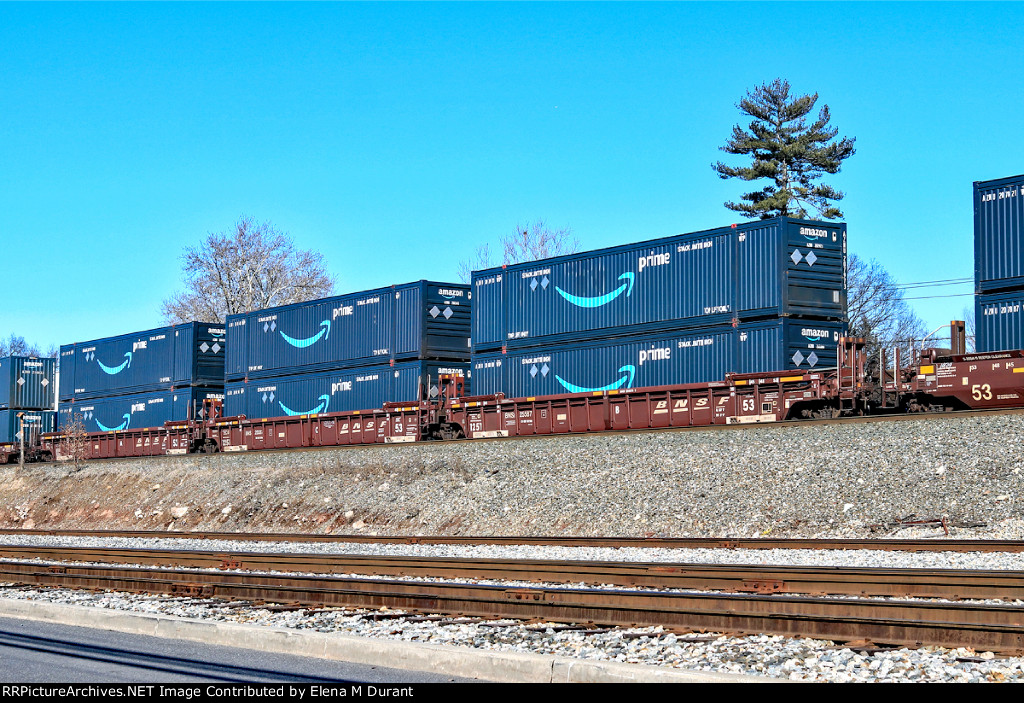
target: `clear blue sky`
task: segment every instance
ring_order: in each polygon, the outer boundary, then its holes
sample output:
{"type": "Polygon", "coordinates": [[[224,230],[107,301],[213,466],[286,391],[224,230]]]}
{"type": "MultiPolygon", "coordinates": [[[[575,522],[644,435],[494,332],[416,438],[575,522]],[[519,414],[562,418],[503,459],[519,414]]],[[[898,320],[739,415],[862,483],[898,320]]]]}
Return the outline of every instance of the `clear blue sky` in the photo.
{"type": "MultiPolygon", "coordinates": [[[[857,152],[831,182],[848,194],[843,202],[852,252],[881,261],[902,283],[973,276],[971,182],[1024,173],[1024,3],[684,4],[0,4],[0,235],[4,265],[0,336],[15,332],[44,347],[160,326],[160,301],[181,286],[180,254],[210,231],[228,230],[242,213],[275,222],[302,247],[321,250],[343,293],[418,279],[455,280],[457,262],[475,248],[536,217],[572,230],[588,249],[728,224],[739,219],[721,204],[741,194],[744,183],[718,180],[709,164],[727,156],[718,150],[740,118],[734,104],[754,85],[783,76],[800,92],[819,92],[841,134],[857,138],[857,152]]],[[[912,301],[932,328],[947,321],[974,300],[964,297],[912,301]]],[[[964,287],[917,289],[910,296],[971,292],[964,287]]]]}

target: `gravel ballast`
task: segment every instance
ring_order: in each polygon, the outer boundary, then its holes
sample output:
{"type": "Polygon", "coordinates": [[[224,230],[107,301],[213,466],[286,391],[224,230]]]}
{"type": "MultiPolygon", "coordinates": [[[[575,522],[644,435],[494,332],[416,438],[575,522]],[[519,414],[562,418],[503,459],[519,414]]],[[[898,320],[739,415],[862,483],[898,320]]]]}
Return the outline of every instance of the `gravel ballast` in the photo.
{"type": "Polygon", "coordinates": [[[77,470],[66,464],[0,468],[4,497],[0,510],[1,527],[315,532],[341,534],[677,536],[892,536],[891,524],[902,518],[948,518],[952,536],[1024,538],[1024,513],[1020,506],[1024,414],[1000,414],[800,426],[775,426],[343,448],[310,451],[233,453],[209,456],[163,457],[85,463],[77,470]]]}
{"type": "Polygon", "coordinates": [[[82,591],[25,589],[4,591],[4,598],[65,605],[75,605],[137,613],[168,615],[203,621],[228,622],[428,644],[488,651],[516,652],[684,669],[690,671],[753,675],[795,681],[843,682],[987,682],[1024,681],[1024,658],[1004,658],[966,648],[952,649],[929,647],[919,649],[855,650],[827,641],[766,635],[731,637],[720,634],[677,635],[658,628],[618,629],[594,632],[547,623],[524,624],[506,620],[430,622],[390,617],[375,621],[369,611],[342,609],[335,610],[274,612],[258,608],[227,607],[213,602],[120,593],[99,593],[82,591]]]}

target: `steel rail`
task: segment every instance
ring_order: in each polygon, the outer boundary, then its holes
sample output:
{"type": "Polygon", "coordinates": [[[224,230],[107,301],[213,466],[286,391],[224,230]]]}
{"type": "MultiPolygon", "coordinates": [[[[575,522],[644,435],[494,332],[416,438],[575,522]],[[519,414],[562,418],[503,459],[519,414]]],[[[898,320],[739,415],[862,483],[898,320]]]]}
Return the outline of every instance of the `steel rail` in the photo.
{"type": "Polygon", "coordinates": [[[567,561],[535,559],[447,558],[403,556],[268,553],[132,549],[0,546],[0,558],[216,569],[461,579],[500,580],[722,591],[745,593],[790,593],[807,594],[1024,601],[1024,571],[793,566],[609,561],[567,561]]]}
{"type": "Polygon", "coordinates": [[[199,530],[195,531],[77,530],[0,528],[0,535],[33,537],[37,536],[111,538],[196,539],[208,540],[331,543],[485,545],[508,545],[621,548],[626,547],[652,548],[743,549],[813,549],[947,552],[1024,552],[1024,540],[967,539],[963,540],[940,538],[912,539],[741,538],[601,537],[493,536],[455,536],[433,535],[381,536],[295,533],[248,533],[199,530]]]}
{"type": "Polygon", "coordinates": [[[1024,608],[1000,605],[733,594],[715,594],[568,588],[508,588],[504,586],[315,576],[290,576],[246,573],[0,562],[0,581],[45,586],[111,590],[293,604],[310,607],[385,608],[452,615],[625,626],[659,626],[678,631],[705,631],[739,633],[764,633],[844,641],[859,640],[908,646],[966,647],[1009,654],[1024,654],[1024,608]]]}

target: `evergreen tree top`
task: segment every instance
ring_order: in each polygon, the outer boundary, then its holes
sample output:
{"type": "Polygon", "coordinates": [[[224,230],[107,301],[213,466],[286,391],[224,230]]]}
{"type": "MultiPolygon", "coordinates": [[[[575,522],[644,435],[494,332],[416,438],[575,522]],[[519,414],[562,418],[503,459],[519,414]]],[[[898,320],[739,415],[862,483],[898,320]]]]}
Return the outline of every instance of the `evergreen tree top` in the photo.
{"type": "Polygon", "coordinates": [[[778,78],[751,91],[736,105],[740,111],[753,119],[746,130],[739,125],[733,127],[731,136],[721,150],[731,154],[751,156],[753,162],[748,166],[734,167],[721,162],[711,165],[722,179],[740,178],[746,181],[769,179],[769,183],[759,190],[743,194],[740,202],[726,202],[725,207],[748,216],[766,219],[778,216],[807,218],[811,208],[822,219],[842,218],[842,212],[831,201],[841,200],[845,194],[819,181],[824,174],[837,174],[844,160],[855,153],[855,139],[845,138],[835,141],[839,128],[829,126],[831,115],[827,105],[822,106],[815,121],[808,124],[808,117],[818,100],[818,94],[791,97],[789,81],[778,78]]]}

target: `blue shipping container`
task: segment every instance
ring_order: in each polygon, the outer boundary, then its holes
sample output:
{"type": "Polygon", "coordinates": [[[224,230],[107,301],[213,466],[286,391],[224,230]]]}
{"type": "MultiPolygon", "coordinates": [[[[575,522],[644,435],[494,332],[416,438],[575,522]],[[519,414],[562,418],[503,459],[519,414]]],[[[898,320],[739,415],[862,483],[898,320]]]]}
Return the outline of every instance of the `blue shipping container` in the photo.
{"type": "Polygon", "coordinates": [[[61,346],[61,381],[59,394],[61,402],[76,399],[92,399],[129,393],[165,390],[185,386],[222,386],[224,381],[225,331],[224,325],[194,322],[97,340],[61,346]]]}
{"type": "Polygon", "coordinates": [[[25,409],[53,409],[55,404],[56,378],[56,360],[52,358],[39,358],[20,356],[0,357],[0,408],[25,409]]]}
{"type": "Polygon", "coordinates": [[[975,253],[975,274],[976,292],[981,293],[1024,288],[1024,174],[1012,177],[974,183],[975,253]]]}
{"type": "Polygon", "coordinates": [[[600,391],[655,386],[723,381],[727,373],[748,373],[794,369],[805,371],[834,367],[837,361],[836,347],[839,337],[845,334],[846,323],[837,321],[805,321],[793,319],[776,319],[740,324],[737,328],[727,325],[695,331],[674,332],[603,341],[554,345],[534,349],[474,354],[472,366],[473,394],[485,395],[502,392],[508,397],[523,397],[600,391]]]}
{"type": "Polygon", "coordinates": [[[19,413],[24,413],[24,418],[29,434],[26,438],[26,443],[30,444],[39,433],[54,432],[54,410],[0,410],[0,444],[7,443],[16,443],[20,441],[18,435],[22,427],[18,417],[19,413]]]}
{"type": "Polygon", "coordinates": [[[648,333],[660,330],[706,327],[730,321],[785,316],[803,316],[823,319],[846,320],[846,224],[775,218],[600,250],[472,272],[474,300],[472,338],[474,351],[546,345],[554,341],[585,341],[598,333],[605,337],[648,333]]]}
{"type": "Polygon", "coordinates": [[[246,381],[228,382],[225,388],[225,416],[244,415],[253,418],[276,417],[317,414],[346,411],[379,409],[386,402],[413,402],[437,395],[437,379],[440,374],[468,375],[469,364],[465,362],[408,362],[395,364],[308,374],[246,381]]]}
{"type": "Polygon", "coordinates": [[[1000,293],[976,295],[975,321],[976,320],[975,340],[977,352],[986,352],[1024,349],[1024,290],[1000,293]]]}
{"type": "Polygon", "coordinates": [[[262,378],[406,360],[448,360],[469,361],[470,289],[464,285],[420,281],[411,283],[227,317],[229,345],[226,375],[227,379],[262,378]]]}
{"type": "Polygon", "coordinates": [[[223,389],[186,387],[172,391],[157,391],[70,402],[61,402],[58,406],[58,427],[62,429],[77,416],[81,416],[86,432],[102,432],[163,426],[165,422],[187,420],[193,417],[200,417],[205,399],[224,399],[223,389]]]}

